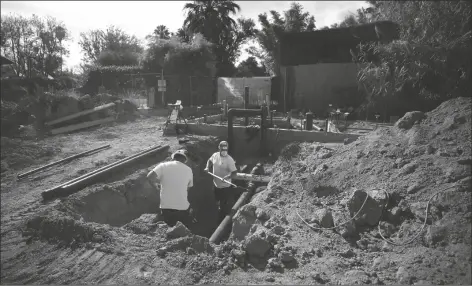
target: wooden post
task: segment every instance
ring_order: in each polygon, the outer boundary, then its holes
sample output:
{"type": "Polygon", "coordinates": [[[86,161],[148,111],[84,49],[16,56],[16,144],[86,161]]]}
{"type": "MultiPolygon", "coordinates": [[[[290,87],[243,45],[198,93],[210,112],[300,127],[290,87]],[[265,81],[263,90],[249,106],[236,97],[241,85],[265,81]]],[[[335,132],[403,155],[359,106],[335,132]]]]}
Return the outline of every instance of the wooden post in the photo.
{"type": "MultiPolygon", "coordinates": [[[[249,87],[247,86],[245,86],[244,91],[244,109],[248,109],[249,105],[249,87]]],[[[249,117],[247,116],[245,116],[245,126],[248,126],[249,120],[248,121],[249,117]]]]}

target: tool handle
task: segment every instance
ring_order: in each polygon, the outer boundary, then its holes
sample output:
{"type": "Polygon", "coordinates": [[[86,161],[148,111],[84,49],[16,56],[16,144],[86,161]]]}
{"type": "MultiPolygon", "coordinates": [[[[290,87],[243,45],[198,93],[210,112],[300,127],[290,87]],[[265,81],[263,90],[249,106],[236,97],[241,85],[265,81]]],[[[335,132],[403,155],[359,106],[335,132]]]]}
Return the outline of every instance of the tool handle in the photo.
{"type": "Polygon", "coordinates": [[[239,187],[238,186],[218,176],[210,172],[207,173],[209,174],[216,178],[221,180],[222,181],[235,187],[239,187]]]}

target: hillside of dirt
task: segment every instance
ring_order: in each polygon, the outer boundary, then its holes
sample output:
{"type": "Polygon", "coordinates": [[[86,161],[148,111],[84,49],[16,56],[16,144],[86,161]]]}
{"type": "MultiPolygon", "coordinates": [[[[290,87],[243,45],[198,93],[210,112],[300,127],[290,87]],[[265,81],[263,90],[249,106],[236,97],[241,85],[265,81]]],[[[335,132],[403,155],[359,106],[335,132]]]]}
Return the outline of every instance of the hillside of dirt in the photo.
{"type": "MultiPolygon", "coordinates": [[[[237,212],[229,240],[217,245],[208,242],[209,230],[203,222],[216,214],[215,210],[205,210],[205,203],[213,208],[211,189],[202,181],[203,188],[194,190],[192,196],[201,202],[200,223],[189,230],[181,224],[171,229],[159,220],[152,205],[156,196],[143,179],[151,166],[130,171],[121,177],[116,174],[107,182],[88,187],[81,192],[49,204],[39,203],[40,192],[48,185],[58,183],[75,176],[79,170],[90,171],[99,162],[107,163],[158,143],[171,145],[171,151],[180,148],[176,138],[155,136],[158,128],[153,118],[49,139],[42,143],[43,148],[59,144],[62,154],[55,154],[55,159],[80,147],[89,148],[109,142],[114,148],[66,166],[63,170],[50,170],[34,179],[2,185],[1,266],[1,283],[40,284],[262,284],[416,284],[471,284],[471,106],[470,98],[457,98],[444,103],[429,113],[409,112],[392,127],[382,127],[346,145],[333,145],[313,143],[290,144],[282,152],[276,163],[270,169],[271,181],[267,187],[259,187],[252,201],[237,212]]],[[[189,163],[198,179],[209,180],[200,173],[205,159],[212,151],[216,141],[194,137],[187,147],[192,157],[189,163]]]]}
{"type": "MultiPolygon", "coordinates": [[[[241,270],[221,279],[217,283],[253,283],[259,279],[274,283],[317,284],[471,284],[471,102],[470,98],[457,98],[444,103],[429,113],[409,112],[392,127],[380,128],[352,143],[333,150],[318,144],[294,144],[287,146],[275,167],[274,175],[266,191],[259,194],[236,215],[233,226],[234,244],[244,253],[242,257],[266,270],[263,275],[256,273],[244,279],[241,270]],[[380,233],[377,225],[380,220],[380,233]],[[427,218],[425,211],[428,204],[427,218]]],[[[233,262],[237,263],[239,256],[234,254],[233,262]]]]}

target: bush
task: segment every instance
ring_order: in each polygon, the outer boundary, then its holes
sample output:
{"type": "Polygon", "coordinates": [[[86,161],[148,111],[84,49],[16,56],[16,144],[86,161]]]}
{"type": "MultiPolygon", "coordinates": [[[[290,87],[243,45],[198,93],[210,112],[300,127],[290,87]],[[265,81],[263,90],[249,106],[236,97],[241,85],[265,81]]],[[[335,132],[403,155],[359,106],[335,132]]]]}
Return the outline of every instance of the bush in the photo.
{"type": "Polygon", "coordinates": [[[361,46],[358,60],[366,64],[359,72],[359,81],[366,90],[368,97],[364,108],[370,106],[383,110],[391,115],[400,115],[413,109],[424,111],[429,111],[442,102],[454,97],[469,96],[472,92],[470,79],[471,71],[470,63],[472,59],[471,6],[470,1],[375,1],[374,20],[391,20],[400,24],[400,40],[389,43],[378,43],[361,46]],[[373,55],[380,60],[376,64],[366,59],[373,55]]]}

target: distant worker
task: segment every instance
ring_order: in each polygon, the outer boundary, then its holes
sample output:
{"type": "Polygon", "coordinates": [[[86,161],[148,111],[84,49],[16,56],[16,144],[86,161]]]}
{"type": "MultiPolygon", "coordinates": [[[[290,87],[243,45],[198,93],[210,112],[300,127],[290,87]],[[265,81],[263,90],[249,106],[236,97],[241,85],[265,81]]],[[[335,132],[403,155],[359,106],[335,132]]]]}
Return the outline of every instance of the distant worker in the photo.
{"type": "MultiPolygon", "coordinates": [[[[219,150],[212,155],[208,160],[206,166],[205,171],[208,172],[212,171],[213,174],[230,182],[232,177],[236,176],[237,170],[234,159],[228,154],[228,143],[222,140],[219,144],[219,150]]],[[[229,184],[219,179],[214,178],[214,192],[217,203],[219,213],[218,222],[219,223],[229,214],[235,202],[236,190],[229,184]]]]}
{"type": "Polygon", "coordinates": [[[171,155],[172,161],[164,162],[157,165],[152,171],[148,173],[147,178],[150,184],[158,190],[160,189],[160,214],[166,224],[172,227],[179,221],[189,228],[192,221],[190,215],[190,205],[188,199],[188,189],[193,187],[193,174],[192,169],[185,164],[187,161],[187,157],[184,150],[178,150],[171,155]]]}

